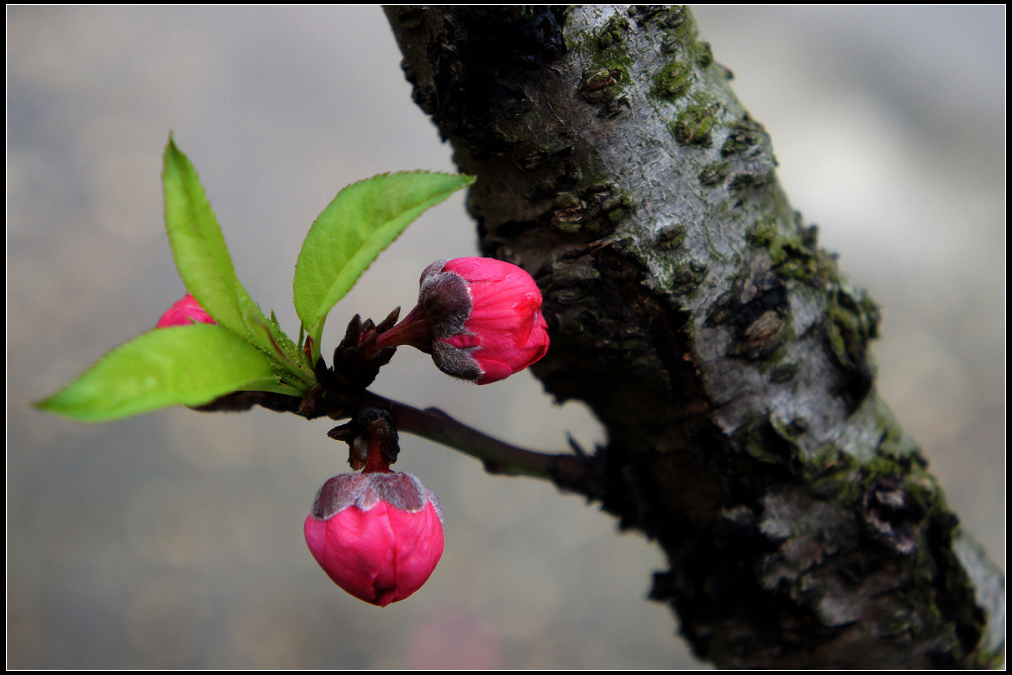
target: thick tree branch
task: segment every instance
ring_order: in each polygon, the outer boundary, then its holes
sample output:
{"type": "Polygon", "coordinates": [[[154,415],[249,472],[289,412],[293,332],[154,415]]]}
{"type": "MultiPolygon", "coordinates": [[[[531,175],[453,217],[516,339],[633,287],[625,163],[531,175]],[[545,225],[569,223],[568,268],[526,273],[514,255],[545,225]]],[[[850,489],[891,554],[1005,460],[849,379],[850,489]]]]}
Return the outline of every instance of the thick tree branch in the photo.
{"type": "Polygon", "coordinates": [[[596,480],[582,489],[629,526],[658,539],[672,568],[656,578],[652,597],[671,603],[696,654],[721,666],[794,667],[986,666],[998,664],[1003,646],[1003,580],[960,530],[915,443],[905,435],[876,393],[868,343],[877,333],[878,309],[864,292],[849,285],[778,186],[770,140],[733,95],[728,70],[716,63],[688,11],[678,8],[396,8],[387,9],[417,101],[451,143],[461,170],[479,176],[469,196],[484,253],[524,266],[542,287],[553,345],[533,371],[556,398],[585,400],[608,429],[608,445],[594,456],[596,480]]]}

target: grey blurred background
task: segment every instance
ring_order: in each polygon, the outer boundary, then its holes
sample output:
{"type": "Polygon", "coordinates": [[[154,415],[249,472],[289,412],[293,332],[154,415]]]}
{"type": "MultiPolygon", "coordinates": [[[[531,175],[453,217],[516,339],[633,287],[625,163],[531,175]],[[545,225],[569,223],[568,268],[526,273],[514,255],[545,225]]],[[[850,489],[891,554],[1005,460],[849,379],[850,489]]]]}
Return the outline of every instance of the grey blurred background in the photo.
{"type": "MultiPolygon", "coordinates": [[[[380,172],[403,169],[453,170],[449,148],[410,97],[395,44],[379,8],[12,8],[7,12],[7,667],[653,668],[686,667],[694,663],[666,607],[645,600],[653,571],[665,568],[661,554],[639,535],[617,533],[613,519],[543,483],[487,476],[475,460],[405,435],[398,469],[413,473],[442,498],[447,549],[430,582],[411,599],[381,610],[360,602],[331,584],[302,541],[302,524],[318,485],[346,468],[343,446],[325,438],[331,425],[263,411],[225,417],[176,409],[110,424],[82,425],[39,413],[28,406],[66,383],[110,348],[152,327],[162,311],[183,294],[162,226],[161,153],[170,130],[201,173],[241,277],[253,297],[297,333],[290,281],[301,240],[315,216],[343,185],[380,172]]],[[[735,8],[698,7],[695,13],[717,59],[735,71],[735,91],[773,136],[782,181],[795,207],[821,226],[823,246],[841,253],[841,267],[883,306],[883,337],[875,347],[882,391],[909,432],[918,439],[955,508],[995,561],[1004,567],[1005,177],[1005,8],[735,8]]],[[[402,349],[374,386],[378,392],[420,406],[433,405],[507,440],[544,450],[562,450],[567,431],[587,447],[603,439],[600,428],[580,405],[554,406],[528,372],[480,390],[445,377],[420,353],[402,349]]],[[[325,338],[333,348],[352,313],[381,318],[395,305],[412,306],[420,270],[436,258],[475,254],[476,238],[459,196],[428,213],[387,250],[332,315],[325,338]]]]}

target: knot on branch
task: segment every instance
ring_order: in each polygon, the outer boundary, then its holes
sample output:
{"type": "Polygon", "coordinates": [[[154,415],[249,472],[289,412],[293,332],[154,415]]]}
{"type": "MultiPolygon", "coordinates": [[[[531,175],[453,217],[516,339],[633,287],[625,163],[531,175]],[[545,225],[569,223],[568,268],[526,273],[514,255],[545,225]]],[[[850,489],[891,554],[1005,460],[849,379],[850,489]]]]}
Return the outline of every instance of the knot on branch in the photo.
{"type": "Polygon", "coordinates": [[[896,477],[887,477],[874,482],[862,495],[860,509],[861,515],[867,533],[875,540],[900,555],[908,556],[914,553],[923,530],[928,509],[908,491],[900,479],[896,477]]]}

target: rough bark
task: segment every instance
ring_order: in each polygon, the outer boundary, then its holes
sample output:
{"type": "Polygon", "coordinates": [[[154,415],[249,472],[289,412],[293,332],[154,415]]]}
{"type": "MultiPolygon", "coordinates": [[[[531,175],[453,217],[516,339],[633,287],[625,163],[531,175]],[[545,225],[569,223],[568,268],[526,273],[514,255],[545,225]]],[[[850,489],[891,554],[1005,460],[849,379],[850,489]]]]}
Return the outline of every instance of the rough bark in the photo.
{"type": "Polygon", "coordinates": [[[417,101],[452,144],[460,170],[478,176],[468,198],[484,254],[519,264],[534,276],[543,292],[553,348],[533,370],[550,394],[586,402],[607,428],[608,444],[594,453],[595,480],[577,487],[620,518],[621,527],[641,529],[664,548],[672,569],[655,577],[652,598],[670,603],[697,655],[724,667],[927,667],[999,665],[1003,655],[1005,581],[962,530],[914,442],[905,435],[876,392],[868,342],[876,336],[879,315],[872,299],[847,282],[778,186],[770,140],[729,89],[730,71],[714,61],[689,12],[680,8],[434,8],[398,7],[387,9],[417,101]]]}

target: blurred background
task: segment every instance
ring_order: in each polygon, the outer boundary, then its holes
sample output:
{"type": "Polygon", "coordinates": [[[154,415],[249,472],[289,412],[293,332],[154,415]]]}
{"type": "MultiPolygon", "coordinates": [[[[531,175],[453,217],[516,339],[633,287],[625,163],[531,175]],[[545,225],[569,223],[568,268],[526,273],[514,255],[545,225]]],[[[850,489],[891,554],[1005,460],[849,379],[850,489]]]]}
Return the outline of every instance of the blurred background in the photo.
{"type": "MultiPolygon", "coordinates": [[[[297,334],[290,282],[301,241],[313,219],[342,186],[380,172],[404,169],[454,170],[449,149],[410,97],[395,43],[380,8],[8,7],[7,14],[7,666],[14,668],[673,668],[695,664],[667,608],[645,600],[653,571],[666,569],[661,553],[638,534],[619,534],[611,517],[538,481],[487,476],[474,459],[406,435],[398,468],[416,475],[441,498],[446,521],[446,553],[428,584],[409,600],[381,610],[349,597],[327,579],[305,547],[301,527],[318,486],[346,468],[346,446],[325,438],[331,424],[261,411],[225,416],[175,409],[110,424],[82,425],[37,412],[29,403],[51,394],[114,346],[152,327],[162,311],[183,294],[164,232],[160,186],[161,154],[170,130],[199,171],[249,294],[297,334]]],[[[821,227],[823,246],[841,253],[841,268],[883,306],[883,338],[875,345],[881,389],[907,430],[921,443],[955,510],[999,565],[1005,560],[1005,8],[973,7],[696,8],[697,20],[717,59],[734,71],[738,96],[773,137],[783,184],[795,207],[821,227]]],[[[403,349],[377,380],[375,391],[422,407],[433,405],[508,441],[535,448],[562,451],[569,432],[585,447],[604,440],[599,426],[581,405],[554,406],[529,372],[480,390],[441,375],[424,354],[403,349]]],[[[396,305],[413,306],[419,272],[434,259],[475,254],[476,237],[459,195],[425,215],[385,252],[331,316],[324,342],[333,348],[354,312],[381,319],[396,305]]]]}

